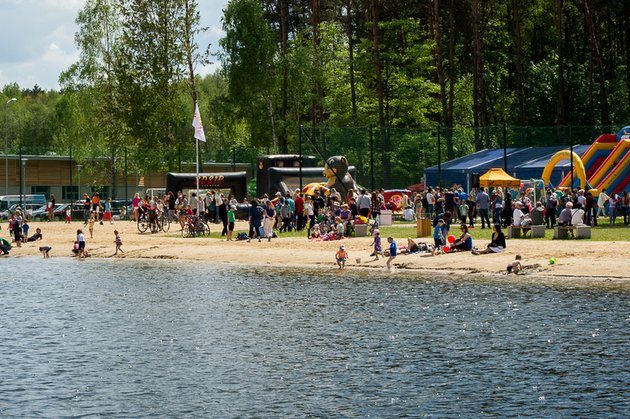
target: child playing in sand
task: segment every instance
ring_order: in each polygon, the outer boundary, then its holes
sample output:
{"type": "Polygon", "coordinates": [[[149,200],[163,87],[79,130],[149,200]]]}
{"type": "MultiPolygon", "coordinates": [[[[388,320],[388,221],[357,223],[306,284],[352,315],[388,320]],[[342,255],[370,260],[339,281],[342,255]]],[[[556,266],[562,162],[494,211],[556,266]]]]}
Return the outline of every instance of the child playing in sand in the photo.
{"type": "Polygon", "coordinates": [[[119,232],[116,230],[114,230],[115,239],[115,243],[114,241],[116,247],[115,251],[115,255],[117,255],[119,251],[124,254],[124,250],[123,252],[121,248],[122,244],[122,241],[120,237],[119,232]]]}
{"type": "Polygon", "coordinates": [[[50,257],[49,254],[49,253],[52,248],[53,247],[47,246],[42,246],[38,248],[40,249],[39,250],[43,255],[43,256],[45,259],[50,257]]]}
{"type": "Polygon", "coordinates": [[[434,241],[434,248],[432,254],[434,257],[437,252],[441,250],[445,242],[443,231],[444,221],[443,219],[439,219],[434,229],[433,235],[434,241]]]}
{"type": "Polygon", "coordinates": [[[90,215],[88,223],[88,227],[91,240],[93,237],[93,231],[95,222],[95,218],[96,216],[94,212],[93,211],[90,215]]]}
{"type": "Polygon", "coordinates": [[[22,229],[23,232],[22,237],[22,242],[25,243],[27,242],[28,235],[29,231],[29,227],[28,220],[26,219],[23,220],[22,229]]]}
{"type": "Polygon", "coordinates": [[[85,257],[85,248],[86,246],[85,237],[82,230],[78,228],[77,232],[77,236],[78,250],[79,250],[78,255],[81,259],[85,257]]]}
{"type": "Polygon", "coordinates": [[[382,254],[382,249],[380,233],[378,229],[375,229],[373,233],[374,236],[373,243],[370,245],[373,246],[374,250],[371,256],[375,256],[375,260],[379,260],[379,255],[382,254]]]}
{"type": "Polygon", "coordinates": [[[521,264],[521,259],[522,259],[521,255],[516,255],[515,257],[515,261],[507,265],[507,274],[514,273],[514,274],[518,274],[523,268],[521,264]]]}
{"type": "Polygon", "coordinates": [[[389,250],[389,256],[386,263],[387,265],[388,270],[392,271],[392,267],[391,265],[392,261],[396,258],[397,254],[397,245],[393,238],[394,237],[389,236],[387,240],[390,245],[389,250]]]}
{"type": "Polygon", "coordinates": [[[346,250],[344,245],[341,245],[338,250],[336,254],[336,260],[340,270],[345,268],[345,262],[348,258],[348,254],[346,250]]]}

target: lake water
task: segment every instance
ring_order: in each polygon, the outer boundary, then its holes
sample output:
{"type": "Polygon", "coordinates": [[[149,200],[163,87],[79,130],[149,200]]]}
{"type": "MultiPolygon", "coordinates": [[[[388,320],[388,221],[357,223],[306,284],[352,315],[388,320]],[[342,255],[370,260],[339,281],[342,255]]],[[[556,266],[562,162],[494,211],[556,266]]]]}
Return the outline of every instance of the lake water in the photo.
{"type": "Polygon", "coordinates": [[[627,289],[573,288],[547,285],[451,280],[355,273],[314,275],[300,271],[225,267],[183,262],[90,260],[9,258],[0,259],[0,416],[49,417],[88,415],[198,417],[358,416],[367,417],[432,416],[544,416],[621,417],[630,415],[630,294],[627,289]]]}

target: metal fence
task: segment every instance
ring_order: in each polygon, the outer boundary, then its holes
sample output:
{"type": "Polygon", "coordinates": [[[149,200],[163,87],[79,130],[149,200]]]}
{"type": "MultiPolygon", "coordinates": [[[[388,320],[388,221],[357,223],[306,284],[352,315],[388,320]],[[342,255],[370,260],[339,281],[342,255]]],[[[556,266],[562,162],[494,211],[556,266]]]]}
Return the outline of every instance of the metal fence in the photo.
{"type": "MultiPolygon", "coordinates": [[[[314,155],[322,168],[327,157],[343,154],[356,169],[356,182],[370,189],[381,188],[403,188],[421,181],[425,168],[438,165],[454,158],[462,157],[481,149],[509,147],[524,147],[590,144],[602,133],[616,132],[618,128],[597,126],[523,127],[502,125],[480,128],[457,127],[452,129],[441,127],[429,129],[413,129],[381,128],[372,126],[356,127],[301,127],[289,137],[289,154],[314,155]]],[[[68,170],[69,184],[77,185],[77,165],[82,165],[82,185],[92,185],[96,189],[99,183],[115,185],[136,177],[146,170],[147,158],[161,171],[191,171],[191,162],[195,162],[195,147],[193,141],[183,141],[166,150],[153,150],[140,158],[125,148],[112,152],[84,147],[79,151],[71,149],[43,149],[23,144],[12,144],[7,153],[18,155],[46,155],[69,156],[71,164],[68,170]]],[[[209,142],[200,144],[200,157],[203,162],[248,163],[255,174],[258,156],[274,153],[271,147],[216,146],[209,142]]]]}

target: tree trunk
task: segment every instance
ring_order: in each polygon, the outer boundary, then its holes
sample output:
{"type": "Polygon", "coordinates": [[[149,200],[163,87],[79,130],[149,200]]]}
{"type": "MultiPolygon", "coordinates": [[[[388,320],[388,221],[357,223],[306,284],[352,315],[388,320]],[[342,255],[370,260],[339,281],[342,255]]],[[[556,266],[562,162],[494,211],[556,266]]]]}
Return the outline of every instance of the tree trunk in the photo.
{"type": "Polygon", "coordinates": [[[450,0],[449,23],[449,61],[448,65],[449,87],[448,103],[445,124],[447,128],[446,133],[446,142],[452,144],[454,120],[454,107],[455,85],[455,32],[456,28],[455,23],[455,0],[450,0]]]}
{"type": "Polygon", "coordinates": [[[385,130],[386,123],[385,119],[384,106],[383,72],[380,47],[380,32],[378,26],[378,20],[380,8],[379,0],[371,0],[371,31],[373,46],[374,62],[376,74],[376,90],[378,102],[378,117],[381,136],[382,158],[382,186],[385,187],[389,185],[391,171],[389,153],[389,140],[385,130]]]}
{"type": "MultiPolygon", "coordinates": [[[[594,89],[594,60],[592,48],[589,48],[589,60],[588,83],[588,92],[589,114],[588,116],[589,120],[589,124],[594,127],[595,123],[595,108],[593,91],[594,89]]],[[[586,35],[588,45],[591,46],[591,39],[587,31],[586,35]]],[[[588,28],[588,23],[585,14],[585,24],[588,28]]]]}
{"type": "Polygon", "coordinates": [[[194,56],[192,34],[192,23],[193,17],[190,9],[189,0],[184,0],[185,14],[185,22],[184,26],[185,34],[185,49],[186,61],[188,68],[189,84],[190,82],[191,94],[193,104],[197,104],[197,93],[194,69],[194,56]]]}
{"type": "MultiPolygon", "coordinates": [[[[319,35],[319,16],[320,0],[311,0],[311,22],[313,34],[312,43],[313,41],[313,47],[315,51],[315,58],[316,62],[314,66],[319,67],[319,46],[320,42],[319,35]]],[[[320,102],[322,94],[322,89],[318,79],[315,79],[314,96],[312,104],[312,125],[314,126],[321,122],[321,104],[320,102]]]]}
{"type": "MultiPolygon", "coordinates": [[[[443,62],[440,23],[440,0],[433,0],[429,4],[429,25],[435,44],[434,55],[434,59],[440,91],[441,112],[440,125],[445,127],[448,116],[448,106],[446,90],[446,80],[443,62]]],[[[446,136],[447,148],[447,156],[448,160],[452,160],[454,158],[454,154],[452,140],[452,136],[446,136]]]]}
{"type": "Polygon", "coordinates": [[[624,3],[624,22],[626,22],[623,26],[625,34],[625,45],[624,52],[625,50],[626,68],[626,82],[628,93],[628,98],[630,98],[630,25],[626,24],[630,21],[630,2],[626,1],[624,3]]]}
{"type": "Polygon", "coordinates": [[[483,58],[483,40],[481,30],[481,25],[479,11],[479,0],[471,0],[471,14],[472,22],[474,47],[473,52],[474,69],[473,88],[474,115],[475,135],[475,149],[480,151],[483,147],[483,141],[479,134],[479,128],[486,126],[486,98],[483,73],[484,69],[483,58]]]}
{"type": "Polygon", "coordinates": [[[280,0],[280,36],[281,52],[283,59],[282,64],[281,102],[281,113],[280,117],[283,122],[282,128],[279,134],[279,146],[282,153],[288,153],[288,142],[286,124],[288,109],[288,65],[286,61],[286,56],[288,48],[288,25],[287,21],[288,13],[288,5],[287,0],[280,0]]]}
{"type": "Polygon", "coordinates": [[[522,47],[521,24],[521,16],[520,18],[521,9],[520,0],[514,0],[514,8],[513,12],[515,37],[515,59],[517,86],[517,93],[519,105],[519,125],[522,127],[526,125],[525,99],[524,86],[524,76],[522,60],[522,47]]]}
{"type": "Polygon", "coordinates": [[[590,53],[594,58],[598,66],[599,74],[600,96],[600,121],[602,125],[606,126],[610,124],[608,103],[605,82],[605,70],[602,56],[599,45],[595,23],[594,8],[593,10],[592,0],[583,0],[588,31],[590,40],[590,53]]]}
{"type": "Polygon", "coordinates": [[[562,126],[566,124],[566,117],[564,95],[565,97],[564,86],[564,50],[563,45],[564,41],[563,26],[563,0],[556,0],[555,21],[557,41],[556,52],[557,50],[558,64],[557,69],[558,89],[557,96],[556,119],[556,126],[562,126]]]}
{"type": "Polygon", "coordinates": [[[352,13],[351,0],[346,0],[347,22],[346,26],[348,42],[349,64],[349,76],[351,95],[352,117],[354,123],[357,119],[357,110],[356,91],[354,69],[354,49],[353,36],[352,13]]]}

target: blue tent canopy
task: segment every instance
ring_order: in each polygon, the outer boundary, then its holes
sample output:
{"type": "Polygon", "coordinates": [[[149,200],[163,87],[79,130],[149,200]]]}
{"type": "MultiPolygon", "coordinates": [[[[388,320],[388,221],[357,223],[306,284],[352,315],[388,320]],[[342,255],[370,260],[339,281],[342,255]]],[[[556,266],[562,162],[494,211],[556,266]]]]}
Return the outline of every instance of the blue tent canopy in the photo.
{"type": "MultiPolygon", "coordinates": [[[[472,174],[482,174],[494,167],[504,168],[503,149],[486,149],[442,164],[442,185],[449,186],[455,183],[463,185],[467,189],[471,188],[470,179],[472,174]]],[[[507,173],[517,178],[522,179],[540,178],[544,168],[549,160],[555,153],[569,147],[563,146],[548,147],[507,148],[507,173]]],[[[562,177],[570,171],[570,161],[562,161],[554,168],[551,178],[551,184],[559,184],[562,177]]],[[[438,165],[425,169],[426,185],[433,186],[438,185],[438,165]]],[[[577,155],[582,155],[589,146],[585,145],[577,145],[572,148],[577,155]]]]}

